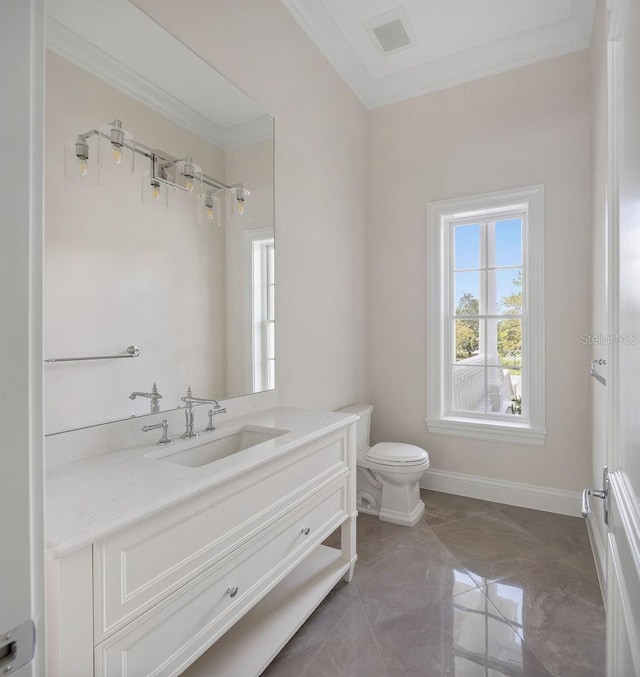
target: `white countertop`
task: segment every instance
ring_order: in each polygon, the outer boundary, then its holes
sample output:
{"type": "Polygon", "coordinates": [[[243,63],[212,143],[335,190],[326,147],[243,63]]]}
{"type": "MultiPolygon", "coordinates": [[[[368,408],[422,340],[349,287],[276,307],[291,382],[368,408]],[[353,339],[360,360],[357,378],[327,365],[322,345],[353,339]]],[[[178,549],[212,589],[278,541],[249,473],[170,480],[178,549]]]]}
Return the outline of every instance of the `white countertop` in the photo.
{"type": "Polygon", "coordinates": [[[147,444],[54,467],[46,474],[46,535],[48,558],[60,558],[153,515],[211,489],[245,472],[275,459],[298,447],[344,427],[357,420],[356,415],[278,407],[230,419],[219,424],[217,433],[203,433],[195,440],[176,440],[171,447],[172,453],[214,439],[241,425],[251,425],[282,429],[291,431],[205,466],[187,467],[145,456],[162,448],[155,444],[147,444]]]}

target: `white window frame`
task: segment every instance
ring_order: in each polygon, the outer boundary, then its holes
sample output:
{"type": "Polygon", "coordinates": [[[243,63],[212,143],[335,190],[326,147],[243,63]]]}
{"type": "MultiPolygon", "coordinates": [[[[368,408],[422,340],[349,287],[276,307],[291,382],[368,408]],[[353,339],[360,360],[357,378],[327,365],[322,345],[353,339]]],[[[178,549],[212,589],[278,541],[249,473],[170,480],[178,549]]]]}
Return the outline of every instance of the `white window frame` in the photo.
{"type": "Polygon", "coordinates": [[[428,276],[427,341],[427,415],[425,419],[429,433],[517,444],[543,445],[546,437],[545,421],[544,306],[544,185],[537,185],[523,188],[429,203],[427,207],[428,276]],[[528,217],[523,220],[523,282],[522,290],[524,300],[522,329],[524,378],[522,398],[526,406],[522,416],[505,417],[501,416],[461,414],[448,411],[450,379],[452,362],[446,342],[449,308],[450,273],[452,266],[451,221],[463,218],[482,218],[524,209],[528,217]]]}

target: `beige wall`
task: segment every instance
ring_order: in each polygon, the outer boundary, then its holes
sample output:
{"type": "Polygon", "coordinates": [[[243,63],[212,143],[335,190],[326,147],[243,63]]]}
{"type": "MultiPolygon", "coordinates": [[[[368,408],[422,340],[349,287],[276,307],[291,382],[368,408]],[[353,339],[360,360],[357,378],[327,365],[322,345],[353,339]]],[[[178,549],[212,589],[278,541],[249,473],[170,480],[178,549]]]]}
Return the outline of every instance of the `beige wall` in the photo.
{"type": "Polygon", "coordinates": [[[171,0],[135,0],[138,5],[275,115],[277,306],[277,385],[283,405],[332,409],[366,397],[365,350],[365,260],[364,241],[367,163],[367,114],[359,102],[294,21],[278,0],[186,0],[178,4],[171,0]]]}
{"type": "Polygon", "coordinates": [[[579,338],[591,328],[589,299],[590,277],[590,106],[589,53],[584,51],[366,113],[277,0],[229,0],[212,5],[204,0],[189,0],[178,8],[169,0],[137,0],[137,4],[269,109],[276,117],[276,219],[278,235],[278,384],[284,404],[332,408],[365,397],[375,404],[372,441],[387,439],[423,444],[430,450],[433,468],[571,490],[581,489],[590,476],[589,381],[587,373],[590,351],[579,338]],[[546,186],[546,399],[548,435],[545,447],[522,447],[427,435],[424,421],[426,411],[425,206],[430,201],[539,183],[546,186]],[[368,298],[368,320],[362,308],[368,298]]]}
{"type": "Polygon", "coordinates": [[[162,408],[174,408],[190,382],[196,393],[226,393],[225,229],[198,224],[196,204],[171,200],[168,211],[151,210],[141,204],[141,177],[149,162],[136,156],[136,171],[132,177],[110,177],[103,172],[100,187],[79,185],[64,178],[64,144],[68,138],[117,118],[144,143],[182,157],[190,153],[209,175],[224,177],[224,151],[199,138],[51,52],[47,59],[46,105],[46,155],[44,349],[47,357],[60,357],[111,354],[134,344],[143,351],[139,359],[45,365],[46,432],[52,432],[149,411],[149,399],[128,400],[131,391],[148,391],[155,380],[163,397],[162,408]]]}
{"type": "Polygon", "coordinates": [[[486,477],[571,490],[582,489],[590,474],[589,384],[588,367],[591,352],[579,339],[590,328],[590,128],[589,53],[584,51],[372,111],[370,115],[370,152],[371,156],[369,246],[369,371],[374,408],[372,441],[395,440],[422,445],[429,450],[432,468],[486,477]],[[548,432],[545,447],[529,447],[429,435],[426,430],[426,277],[426,203],[432,201],[541,183],[545,185],[546,214],[545,243],[546,323],[546,421],[548,432]]]}

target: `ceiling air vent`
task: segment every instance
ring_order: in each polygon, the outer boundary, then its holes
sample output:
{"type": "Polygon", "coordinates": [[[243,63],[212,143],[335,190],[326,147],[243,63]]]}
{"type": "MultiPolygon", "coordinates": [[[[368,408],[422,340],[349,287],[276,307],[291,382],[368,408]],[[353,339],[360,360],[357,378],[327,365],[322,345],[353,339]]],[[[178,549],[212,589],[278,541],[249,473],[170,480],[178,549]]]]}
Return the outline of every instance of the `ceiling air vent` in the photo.
{"type": "Polygon", "coordinates": [[[414,30],[410,23],[408,15],[404,7],[399,7],[391,11],[368,20],[364,25],[378,51],[384,56],[411,46],[417,42],[414,30]]]}
{"type": "Polygon", "coordinates": [[[409,45],[411,41],[400,18],[373,28],[372,31],[384,52],[388,53],[409,45]]]}

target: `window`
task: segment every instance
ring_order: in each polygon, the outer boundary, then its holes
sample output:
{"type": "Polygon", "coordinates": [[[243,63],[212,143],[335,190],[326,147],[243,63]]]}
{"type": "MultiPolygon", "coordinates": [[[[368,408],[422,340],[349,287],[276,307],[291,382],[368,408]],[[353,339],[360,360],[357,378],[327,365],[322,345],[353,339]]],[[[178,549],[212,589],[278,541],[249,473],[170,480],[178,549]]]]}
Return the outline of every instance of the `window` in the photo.
{"type": "Polygon", "coordinates": [[[273,229],[261,229],[257,230],[244,231],[246,258],[251,264],[247,266],[248,280],[251,291],[251,302],[247,315],[247,334],[251,339],[248,345],[246,374],[248,379],[249,392],[257,392],[275,388],[275,313],[274,309],[275,291],[275,269],[274,265],[275,251],[273,229]]]}
{"type": "Polygon", "coordinates": [[[543,186],[431,203],[428,208],[429,278],[428,315],[428,402],[427,425],[430,432],[523,444],[543,444],[545,436],[544,421],[543,202],[543,186]]]}

